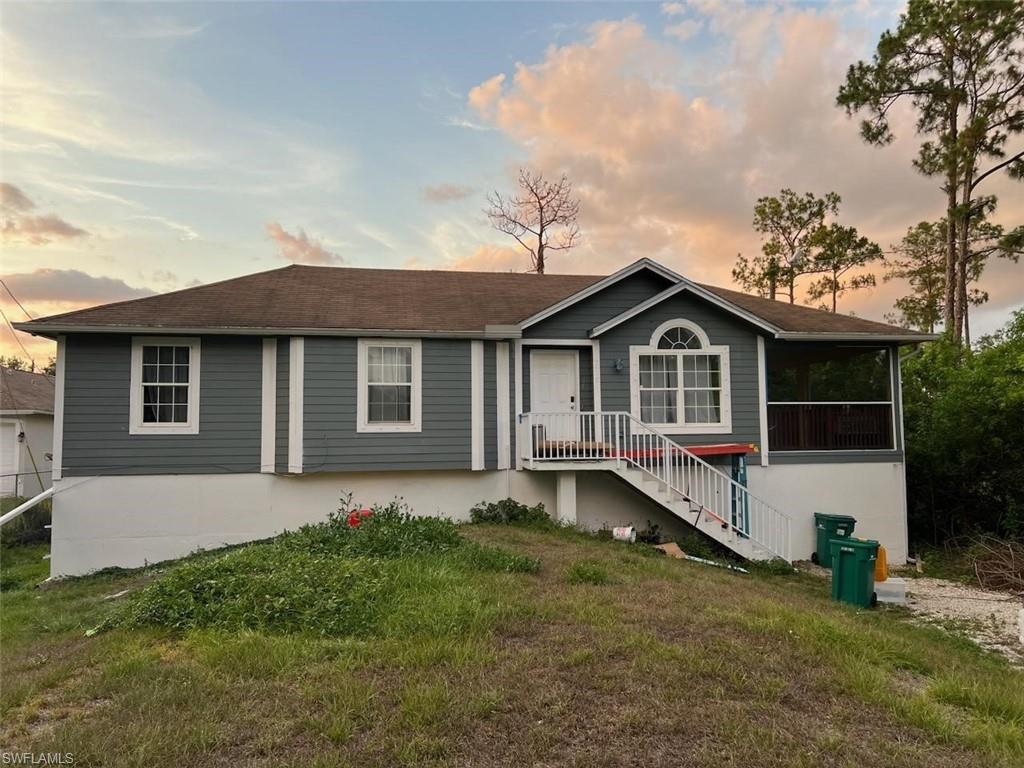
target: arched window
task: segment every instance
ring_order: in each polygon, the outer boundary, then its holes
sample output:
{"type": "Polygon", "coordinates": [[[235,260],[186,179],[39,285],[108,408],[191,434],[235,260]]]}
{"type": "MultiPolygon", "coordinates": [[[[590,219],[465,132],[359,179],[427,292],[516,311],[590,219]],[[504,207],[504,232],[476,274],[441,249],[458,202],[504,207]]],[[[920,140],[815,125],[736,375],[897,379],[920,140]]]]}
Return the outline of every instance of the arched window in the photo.
{"type": "Polygon", "coordinates": [[[669,350],[696,350],[710,347],[710,341],[705,331],[698,324],[682,319],[673,319],[659,325],[652,334],[650,346],[658,349],[669,350]]]}
{"type": "Polygon", "coordinates": [[[680,326],[676,326],[664,332],[658,341],[657,347],[660,349],[699,349],[703,346],[695,332],[687,328],[680,326]]]}
{"type": "Polygon", "coordinates": [[[708,334],[698,325],[686,319],[673,319],[660,324],[652,334],[649,346],[631,346],[631,398],[633,414],[645,423],[676,433],[726,433],[731,431],[731,415],[728,346],[711,346],[708,334]]]}

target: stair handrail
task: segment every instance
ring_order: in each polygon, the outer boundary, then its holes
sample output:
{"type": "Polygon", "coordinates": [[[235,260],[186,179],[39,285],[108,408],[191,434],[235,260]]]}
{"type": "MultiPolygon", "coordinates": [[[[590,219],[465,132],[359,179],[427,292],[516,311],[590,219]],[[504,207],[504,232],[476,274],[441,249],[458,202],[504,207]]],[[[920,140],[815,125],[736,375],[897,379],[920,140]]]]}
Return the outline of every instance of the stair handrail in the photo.
{"type": "Polygon", "coordinates": [[[617,452],[630,463],[661,482],[688,501],[699,506],[699,512],[714,517],[733,534],[738,534],[790,562],[790,533],[792,516],[751,493],[747,487],[658,430],[646,424],[627,412],[612,412],[616,420],[615,436],[617,452]],[[618,444],[623,434],[618,421],[623,418],[632,430],[651,435],[656,444],[650,458],[678,455],[700,469],[696,488],[684,486],[683,481],[688,475],[671,461],[649,462],[638,461],[629,451],[623,452],[618,444]],[[728,503],[739,502],[744,525],[737,525],[731,510],[723,514],[720,507],[712,507],[707,496],[715,491],[728,488],[728,494],[722,493],[719,498],[728,496],[728,503]]]}
{"type": "Polygon", "coordinates": [[[721,523],[731,537],[738,535],[787,561],[791,561],[791,516],[751,493],[748,488],[658,430],[642,422],[630,413],[621,411],[574,411],[553,413],[526,412],[520,415],[519,422],[525,429],[524,442],[530,467],[536,461],[613,459],[618,467],[624,461],[664,484],[688,503],[697,507],[698,516],[709,516],[721,523]],[[577,430],[575,438],[545,439],[539,457],[534,437],[534,427],[543,428],[546,424],[577,430]],[[724,515],[720,504],[711,505],[711,496],[728,504],[730,508],[724,515]],[[679,456],[684,460],[678,467],[674,461],[660,461],[661,457],[679,456]],[[606,450],[598,452],[594,447],[598,443],[612,449],[610,456],[606,450]],[[734,521],[732,505],[737,505],[741,512],[734,521]],[[622,445],[627,438],[632,448],[622,445]],[[624,428],[629,425],[629,439],[624,428]]]}

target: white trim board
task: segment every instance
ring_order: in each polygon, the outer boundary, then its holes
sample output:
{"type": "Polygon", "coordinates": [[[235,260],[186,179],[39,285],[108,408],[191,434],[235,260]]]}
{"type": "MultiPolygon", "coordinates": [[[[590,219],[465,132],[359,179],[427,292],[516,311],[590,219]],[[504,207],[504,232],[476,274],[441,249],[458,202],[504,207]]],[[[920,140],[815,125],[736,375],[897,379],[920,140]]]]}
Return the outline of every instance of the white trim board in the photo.
{"type": "Polygon", "coordinates": [[[483,470],[485,466],[485,434],[484,411],[484,344],[482,340],[471,340],[471,470],[483,470]]]}
{"type": "Polygon", "coordinates": [[[522,447],[520,443],[522,437],[518,419],[523,410],[523,384],[522,355],[523,346],[521,338],[513,341],[514,367],[514,390],[517,437],[516,438],[517,448],[515,458],[515,468],[519,470],[523,469],[522,447]]]}
{"type": "Polygon", "coordinates": [[[508,469],[510,465],[511,448],[510,429],[511,421],[510,398],[509,355],[509,344],[505,342],[496,342],[496,407],[497,463],[497,469],[508,469]]]}
{"type": "Polygon", "coordinates": [[[57,337],[57,344],[54,389],[54,411],[52,441],[51,480],[62,480],[62,459],[66,360],[66,337],[62,335],[57,337]]]}
{"type": "Polygon", "coordinates": [[[366,328],[292,327],[180,326],[130,325],[132,326],[63,323],[41,324],[37,321],[13,323],[16,329],[34,336],[53,338],[62,333],[124,333],[150,335],[164,334],[173,335],[222,335],[265,336],[269,334],[289,335],[358,337],[365,336],[404,338],[408,337],[427,338],[464,338],[503,339],[519,337],[520,333],[518,326],[513,327],[488,325],[482,330],[439,330],[366,328]]]}
{"type": "Polygon", "coordinates": [[[304,401],[304,337],[291,337],[289,345],[289,375],[288,428],[288,472],[293,473],[302,473],[304,452],[303,447],[304,432],[303,425],[304,401]]]}
{"type": "Polygon", "coordinates": [[[592,347],[596,342],[592,339],[573,339],[551,338],[525,338],[521,340],[522,346],[555,346],[578,347],[592,347]]]}
{"type": "Polygon", "coordinates": [[[271,473],[275,472],[276,458],[276,413],[277,399],[276,395],[277,379],[276,375],[277,367],[277,338],[264,338],[262,346],[262,382],[261,405],[261,471],[271,473]]]}
{"type": "Polygon", "coordinates": [[[763,336],[757,335],[757,344],[758,391],[760,431],[760,466],[765,467],[769,466],[769,461],[767,401],[766,356],[765,341],[763,336]]]}

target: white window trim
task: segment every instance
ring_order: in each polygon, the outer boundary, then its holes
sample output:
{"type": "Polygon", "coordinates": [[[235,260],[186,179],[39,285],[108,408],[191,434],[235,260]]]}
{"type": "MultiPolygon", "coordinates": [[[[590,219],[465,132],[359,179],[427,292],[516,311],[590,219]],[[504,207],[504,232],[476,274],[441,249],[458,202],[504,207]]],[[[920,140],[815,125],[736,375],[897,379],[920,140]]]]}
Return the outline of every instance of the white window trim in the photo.
{"type": "Polygon", "coordinates": [[[407,433],[422,432],[422,345],[420,339],[370,338],[359,338],[357,348],[357,433],[407,433]],[[411,423],[370,423],[368,417],[368,396],[367,349],[371,346],[412,347],[411,423]]]}
{"type": "MultiPolygon", "coordinates": [[[[721,421],[716,424],[688,424],[683,422],[685,411],[682,399],[677,403],[678,423],[652,423],[647,426],[672,434],[727,434],[732,432],[731,405],[731,383],[729,347],[724,345],[711,345],[705,331],[693,322],[681,319],[665,321],[654,330],[649,345],[630,346],[629,351],[630,391],[631,415],[641,421],[639,373],[639,358],[643,355],[674,355],[678,357],[698,355],[717,355],[720,361],[721,387],[721,400],[720,405],[721,421]],[[675,327],[683,327],[694,332],[702,343],[702,349],[658,349],[658,342],[665,331],[675,327]]],[[[678,376],[681,383],[683,374],[682,365],[678,365],[678,376]]],[[[681,386],[678,391],[683,391],[681,386]]]]}
{"type": "Polygon", "coordinates": [[[199,434],[200,399],[201,341],[199,337],[173,337],[155,336],[153,337],[133,337],[131,352],[131,374],[129,434],[135,435],[160,434],[199,434]],[[142,371],[143,347],[146,345],[165,345],[186,346],[190,348],[188,393],[188,420],[184,423],[169,423],[149,424],[143,422],[142,371]]]}

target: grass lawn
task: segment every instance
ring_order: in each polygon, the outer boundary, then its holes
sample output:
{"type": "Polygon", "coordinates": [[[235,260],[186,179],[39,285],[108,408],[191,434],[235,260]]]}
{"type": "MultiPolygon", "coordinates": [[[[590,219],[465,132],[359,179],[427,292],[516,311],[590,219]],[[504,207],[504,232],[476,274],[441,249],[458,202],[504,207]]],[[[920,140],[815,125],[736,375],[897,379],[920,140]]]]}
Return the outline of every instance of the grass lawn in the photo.
{"type": "Polygon", "coordinates": [[[46,575],[39,546],[1,551],[5,590],[0,596],[0,748],[33,752],[72,752],[77,765],[150,766],[324,765],[596,766],[1024,766],[1024,672],[940,630],[916,626],[899,610],[860,611],[829,602],[826,583],[805,576],[743,575],[648,554],[648,550],[569,532],[479,524],[459,529],[471,540],[540,559],[536,572],[515,572],[441,555],[407,554],[375,570],[355,559],[348,593],[378,590],[345,636],[320,636],[314,629],[320,596],[301,610],[274,601],[281,580],[262,574],[274,612],[256,605],[200,616],[196,606],[210,589],[229,589],[200,566],[184,572],[141,571],[88,577],[41,589],[26,586],[46,575]],[[147,589],[174,595],[188,609],[172,617],[142,600],[129,623],[86,636],[86,631],[125,613],[135,594],[147,589]],[[157,615],[166,626],[147,625],[157,615]]]}

